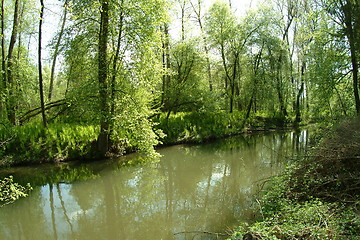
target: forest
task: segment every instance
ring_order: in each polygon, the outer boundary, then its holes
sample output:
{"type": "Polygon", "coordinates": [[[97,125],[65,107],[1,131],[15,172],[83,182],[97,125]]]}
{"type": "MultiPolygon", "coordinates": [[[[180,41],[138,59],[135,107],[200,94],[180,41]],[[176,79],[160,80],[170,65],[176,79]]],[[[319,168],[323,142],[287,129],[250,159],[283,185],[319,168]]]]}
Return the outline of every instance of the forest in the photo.
{"type": "Polygon", "coordinates": [[[268,127],[303,124],[360,115],[360,106],[358,76],[359,56],[359,3],[354,0],[276,0],[259,2],[257,6],[242,12],[234,7],[231,1],[215,1],[211,3],[203,0],[130,0],[95,1],[79,0],[52,1],[16,0],[9,1],[1,0],[1,65],[0,124],[2,165],[36,160],[59,161],[66,159],[94,156],[101,157],[131,151],[154,153],[153,147],[162,143],[200,141],[238,133],[245,129],[259,126],[268,127]],[[49,42],[42,40],[50,28],[56,33],[49,42]],[[55,11],[57,18],[46,17],[55,11]]]}
{"type": "MultiPolygon", "coordinates": [[[[0,147],[0,168],[49,162],[58,163],[70,160],[86,160],[110,158],[133,152],[139,152],[150,158],[160,157],[155,147],[180,143],[199,143],[247,132],[264,131],[271,129],[291,129],[316,123],[319,130],[335,126],[330,132],[319,137],[315,149],[308,155],[300,157],[280,176],[268,181],[270,188],[258,202],[262,219],[253,225],[241,225],[229,235],[234,239],[357,239],[360,230],[359,211],[359,130],[360,102],[359,91],[360,35],[360,0],[277,0],[249,1],[243,5],[233,0],[1,0],[0,147]]],[[[0,180],[0,208],[28,194],[32,189],[31,185],[21,186],[10,176],[0,180]]]]}

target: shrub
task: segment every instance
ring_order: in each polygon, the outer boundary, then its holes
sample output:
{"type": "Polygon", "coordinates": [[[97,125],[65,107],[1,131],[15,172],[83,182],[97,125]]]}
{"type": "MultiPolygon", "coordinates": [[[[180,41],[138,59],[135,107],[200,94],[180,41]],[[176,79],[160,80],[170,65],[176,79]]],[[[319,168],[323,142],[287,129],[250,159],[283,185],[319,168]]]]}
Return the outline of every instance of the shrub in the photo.
{"type": "Polygon", "coordinates": [[[14,182],[12,176],[8,176],[10,177],[5,178],[2,180],[0,180],[0,208],[8,204],[12,203],[22,197],[26,197],[28,196],[28,192],[32,190],[30,184],[25,185],[27,186],[22,186],[17,183],[14,182]]]}

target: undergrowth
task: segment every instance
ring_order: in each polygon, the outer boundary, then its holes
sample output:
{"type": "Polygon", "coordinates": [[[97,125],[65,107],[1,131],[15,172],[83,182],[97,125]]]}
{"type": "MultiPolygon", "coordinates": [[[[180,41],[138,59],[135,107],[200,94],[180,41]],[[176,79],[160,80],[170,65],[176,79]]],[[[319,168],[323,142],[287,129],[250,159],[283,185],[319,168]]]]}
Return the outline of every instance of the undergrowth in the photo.
{"type": "Polygon", "coordinates": [[[325,136],[311,152],[309,156],[301,158],[296,162],[292,163],[282,175],[271,180],[267,189],[258,202],[259,218],[252,224],[243,223],[235,230],[231,239],[329,239],[360,239],[360,213],[359,209],[360,181],[360,119],[348,120],[340,124],[331,131],[323,134],[325,136]]]}
{"type": "Polygon", "coordinates": [[[91,144],[97,139],[99,128],[91,125],[86,126],[70,124],[51,124],[45,129],[40,123],[33,123],[23,126],[7,127],[2,125],[0,128],[0,160],[0,166],[13,165],[23,163],[60,161],[64,159],[80,158],[89,156],[91,149],[91,144]]]}
{"type": "Polygon", "coordinates": [[[270,128],[283,127],[287,120],[275,115],[268,116],[270,115],[267,113],[259,113],[245,120],[246,113],[241,111],[236,111],[232,113],[224,111],[217,111],[215,112],[180,112],[167,116],[166,114],[162,114],[154,121],[158,123],[157,128],[162,130],[166,136],[162,141],[164,144],[188,142],[203,142],[208,140],[220,138],[242,133],[245,130],[265,130],[270,128]]]}
{"type": "MultiPolygon", "coordinates": [[[[46,129],[40,122],[34,122],[21,126],[12,126],[0,125],[0,167],[32,163],[55,162],[60,162],[66,160],[70,160],[93,159],[98,157],[97,146],[97,141],[100,127],[95,125],[88,125],[72,123],[50,123],[46,129]]],[[[124,153],[136,151],[153,157],[157,156],[153,147],[157,142],[155,134],[152,129],[138,123],[132,128],[140,128],[136,130],[127,130],[117,127],[113,132],[115,136],[110,139],[112,146],[109,152],[109,156],[118,156],[124,153]]]]}

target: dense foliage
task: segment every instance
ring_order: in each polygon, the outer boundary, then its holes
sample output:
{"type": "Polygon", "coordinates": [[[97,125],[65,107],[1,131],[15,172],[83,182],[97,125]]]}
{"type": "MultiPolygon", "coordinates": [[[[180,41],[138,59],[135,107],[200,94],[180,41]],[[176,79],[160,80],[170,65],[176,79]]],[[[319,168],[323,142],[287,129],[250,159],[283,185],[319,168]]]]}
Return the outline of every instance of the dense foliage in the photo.
{"type": "Polygon", "coordinates": [[[8,177],[1,180],[0,181],[0,208],[17,200],[22,197],[24,197],[28,196],[28,192],[32,189],[30,185],[22,186],[17,183],[14,183],[12,176],[8,177]]]}
{"type": "MultiPolygon", "coordinates": [[[[137,151],[156,157],[154,146],[182,142],[199,142],[240,133],[247,129],[260,129],[353,117],[360,114],[359,79],[360,49],[360,5],[358,0],[265,0],[246,12],[238,11],[230,1],[221,1],[187,0],[53,0],[1,0],[0,29],[1,68],[0,81],[0,167],[16,164],[39,162],[54,162],[72,159],[87,159],[118,155],[128,151],[137,151]],[[46,42],[44,33],[54,31],[51,41],[46,42]]],[[[262,221],[241,229],[233,235],[235,239],[242,238],[244,233],[270,239],[336,239],[357,237],[356,233],[360,231],[358,216],[355,211],[358,206],[359,178],[359,118],[333,133],[334,137],[325,139],[311,157],[306,158],[273,183],[276,187],[271,189],[260,204],[262,221]]],[[[0,204],[6,204],[26,195],[29,189],[12,182],[12,177],[0,181],[0,204]]]]}
{"type": "Polygon", "coordinates": [[[22,163],[58,161],[65,159],[72,159],[91,158],[92,153],[91,146],[96,140],[99,130],[96,126],[89,125],[61,124],[50,124],[46,129],[39,123],[33,123],[25,126],[7,127],[8,126],[0,127],[1,138],[6,140],[0,152],[0,156],[3,160],[0,165],[3,166],[7,166],[22,163]]]}
{"type": "Polygon", "coordinates": [[[260,113],[259,111],[255,117],[245,118],[246,112],[234,111],[236,112],[231,113],[224,111],[214,111],[210,112],[204,111],[206,112],[184,112],[168,115],[163,114],[153,121],[157,123],[156,128],[161,129],[166,136],[162,139],[163,144],[168,144],[190,142],[196,142],[198,143],[225,137],[242,133],[246,131],[268,130],[271,129],[280,128],[287,124],[282,117],[272,116],[266,113],[260,113]]]}
{"type": "Polygon", "coordinates": [[[30,161],[36,159],[49,161],[91,156],[100,157],[136,150],[149,154],[155,154],[153,147],[161,142],[198,141],[239,133],[245,128],[263,125],[267,127],[301,123],[358,115],[360,110],[358,74],[359,56],[359,3],[353,0],[314,0],[298,1],[290,0],[264,1],[255,8],[242,13],[227,1],[215,1],[211,3],[200,0],[109,0],[79,0],[69,1],[1,0],[1,47],[0,121],[1,125],[0,152],[3,164],[14,156],[20,154],[13,162],[30,161]],[[48,44],[44,36],[49,22],[55,32],[48,44]]]}

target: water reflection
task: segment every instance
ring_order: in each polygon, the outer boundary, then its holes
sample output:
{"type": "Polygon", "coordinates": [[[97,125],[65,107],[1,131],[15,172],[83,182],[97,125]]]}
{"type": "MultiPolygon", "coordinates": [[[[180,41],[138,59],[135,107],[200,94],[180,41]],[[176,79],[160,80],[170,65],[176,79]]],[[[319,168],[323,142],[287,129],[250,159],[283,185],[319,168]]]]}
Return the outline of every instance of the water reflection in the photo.
{"type": "Polygon", "coordinates": [[[120,167],[122,161],[111,161],[82,164],[69,164],[58,166],[47,166],[43,168],[19,168],[7,170],[5,174],[13,174],[17,178],[40,186],[35,188],[30,197],[0,209],[0,239],[136,239],[174,239],[178,240],[193,239],[217,239],[215,235],[199,234],[189,232],[196,231],[223,232],[234,227],[239,221],[245,221],[253,217],[252,195],[257,191],[256,184],[259,180],[275,174],[283,168],[284,158],[302,154],[307,143],[308,134],[305,130],[301,132],[287,132],[235,137],[209,144],[192,146],[180,145],[159,150],[163,156],[160,162],[144,166],[120,167]]]}

